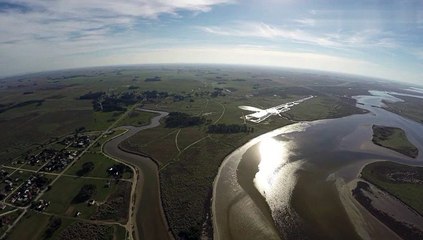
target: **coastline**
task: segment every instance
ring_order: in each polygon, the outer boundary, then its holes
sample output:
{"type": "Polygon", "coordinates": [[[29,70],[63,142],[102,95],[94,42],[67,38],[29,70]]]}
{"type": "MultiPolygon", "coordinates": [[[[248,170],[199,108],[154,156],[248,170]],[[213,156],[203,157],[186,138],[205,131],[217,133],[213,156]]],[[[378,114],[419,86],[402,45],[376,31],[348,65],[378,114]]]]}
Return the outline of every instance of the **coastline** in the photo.
{"type": "MultiPolygon", "coordinates": [[[[246,143],[239,147],[235,150],[225,157],[220,166],[217,174],[213,183],[212,212],[213,231],[214,239],[218,240],[221,239],[225,239],[225,233],[228,229],[218,229],[222,227],[222,223],[219,223],[219,221],[223,222],[221,215],[223,213],[217,211],[216,203],[217,199],[217,192],[225,193],[225,191],[218,191],[219,185],[221,180],[220,178],[224,171],[229,168],[235,171],[238,167],[239,163],[242,161],[242,157],[249,148],[258,143],[264,139],[274,137],[280,135],[284,133],[288,133],[296,131],[295,126],[305,126],[309,125],[309,122],[298,122],[300,123],[295,123],[284,126],[263,134],[251,139],[246,143]]],[[[280,239],[279,235],[273,221],[270,223],[264,219],[272,219],[272,216],[259,216],[267,222],[266,226],[270,228],[269,232],[262,232],[266,237],[268,239],[280,239]]],[[[261,208],[259,214],[269,213],[269,209],[265,209],[261,208]]],[[[252,186],[250,186],[255,188],[254,182],[251,182],[252,186]]],[[[269,207],[267,204],[266,202],[266,206],[269,207]]],[[[228,226],[224,226],[225,228],[228,226]]]]}

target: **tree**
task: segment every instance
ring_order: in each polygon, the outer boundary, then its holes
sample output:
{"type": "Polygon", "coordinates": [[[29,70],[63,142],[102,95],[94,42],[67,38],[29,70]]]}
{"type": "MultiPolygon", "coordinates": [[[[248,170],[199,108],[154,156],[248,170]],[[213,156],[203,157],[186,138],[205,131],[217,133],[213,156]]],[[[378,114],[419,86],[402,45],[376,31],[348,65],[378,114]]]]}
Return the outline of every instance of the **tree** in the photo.
{"type": "Polygon", "coordinates": [[[82,165],[81,169],[80,169],[75,173],[79,176],[82,176],[87,174],[93,170],[95,166],[93,162],[86,162],[82,165]]]}
{"type": "Polygon", "coordinates": [[[81,203],[87,201],[95,194],[96,190],[96,186],[92,184],[87,184],[83,186],[82,186],[78,194],[73,198],[72,202],[75,203],[81,203]]]}
{"type": "Polygon", "coordinates": [[[62,223],[62,222],[61,218],[57,217],[51,217],[49,221],[49,225],[44,234],[44,238],[46,239],[51,238],[55,231],[59,229],[62,223]]]}

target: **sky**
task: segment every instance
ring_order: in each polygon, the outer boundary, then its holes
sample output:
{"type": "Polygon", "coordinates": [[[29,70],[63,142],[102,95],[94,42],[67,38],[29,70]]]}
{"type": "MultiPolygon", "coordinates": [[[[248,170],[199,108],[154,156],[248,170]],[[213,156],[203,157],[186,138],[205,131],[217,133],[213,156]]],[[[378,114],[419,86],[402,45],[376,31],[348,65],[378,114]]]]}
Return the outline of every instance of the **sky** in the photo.
{"type": "Polygon", "coordinates": [[[134,64],[171,63],[238,64],[288,67],[348,73],[423,84],[423,0],[417,0],[248,0],[43,0],[0,0],[0,77],[40,71],[95,66],[134,64]]]}

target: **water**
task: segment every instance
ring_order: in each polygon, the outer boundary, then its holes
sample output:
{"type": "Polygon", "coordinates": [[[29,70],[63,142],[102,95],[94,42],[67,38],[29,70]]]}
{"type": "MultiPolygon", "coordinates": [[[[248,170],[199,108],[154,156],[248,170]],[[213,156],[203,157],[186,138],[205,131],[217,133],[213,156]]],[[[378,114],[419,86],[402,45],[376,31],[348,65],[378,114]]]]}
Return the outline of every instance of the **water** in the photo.
{"type": "Polygon", "coordinates": [[[355,115],[342,118],[295,124],[271,132],[251,141],[230,155],[224,162],[216,179],[213,205],[215,234],[216,239],[243,239],[247,236],[255,236],[250,239],[326,239],[395,238],[391,231],[370,216],[352,200],[350,190],[362,167],[366,164],[374,161],[387,160],[416,165],[423,165],[421,153],[417,159],[412,159],[390,150],[374,145],[371,141],[373,124],[403,128],[412,143],[422,151],[423,135],[423,125],[384,110],[382,100],[394,102],[403,101],[395,96],[399,94],[371,90],[371,96],[356,96],[358,107],[368,110],[368,114],[355,115]]]}

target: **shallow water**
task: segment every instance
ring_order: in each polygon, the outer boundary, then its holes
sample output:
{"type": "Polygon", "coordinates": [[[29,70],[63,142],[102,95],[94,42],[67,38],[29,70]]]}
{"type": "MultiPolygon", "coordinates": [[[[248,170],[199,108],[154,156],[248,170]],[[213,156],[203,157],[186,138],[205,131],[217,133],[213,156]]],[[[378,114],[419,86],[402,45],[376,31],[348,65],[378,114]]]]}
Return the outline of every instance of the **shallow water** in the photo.
{"type": "Polygon", "coordinates": [[[341,238],[346,239],[394,237],[384,226],[373,219],[358,206],[354,205],[349,193],[348,184],[355,180],[362,167],[369,162],[387,160],[417,165],[423,165],[421,153],[417,159],[412,159],[390,150],[374,145],[371,141],[373,124],[384,125],[403,128],[412,143],[422,151],[423,135],[423,125],[384,110],[382,101],[403,101],[387,92],[371,91],[372,96],[356,96],[357,106],[370,112],[366,114],[355,115],[342,118],[295,124],[279,129],[254,139],[231,154],[223,163],[215,182],[213,208],[214,214],[215,239],[243,239],[254,236],[252,239],[336,239],[341,238]]]}

